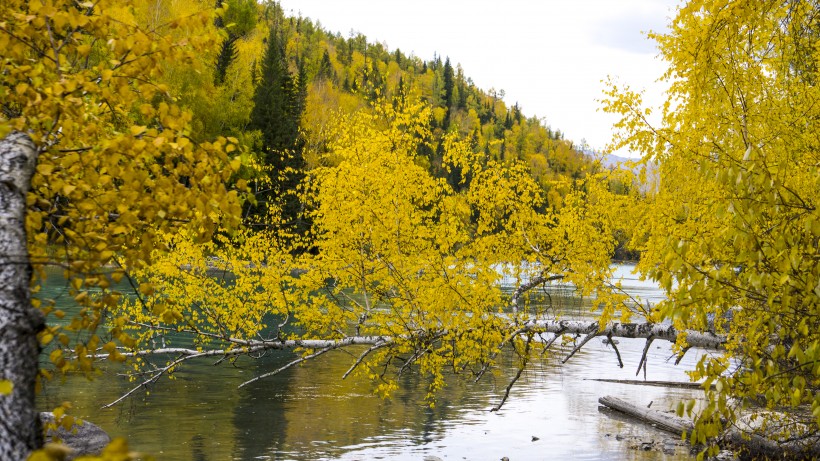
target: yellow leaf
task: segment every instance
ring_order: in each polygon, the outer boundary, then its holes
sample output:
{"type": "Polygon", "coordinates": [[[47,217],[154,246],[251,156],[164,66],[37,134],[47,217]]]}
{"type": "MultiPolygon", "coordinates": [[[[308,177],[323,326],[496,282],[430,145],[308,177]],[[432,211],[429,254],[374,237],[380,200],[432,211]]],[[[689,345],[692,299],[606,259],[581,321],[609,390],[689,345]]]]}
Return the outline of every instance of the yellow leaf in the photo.
{"type": "Polygon", "coordinates": [[[37,172],[42,175],[45,176],[50,176],[54,169],[54,166],[51,164],[47,164],[41,163],[37,165],[37,172]]]}
{"type": "Polygon", "coordinates": [[[14,387],[13,382],[12,382],[8,380],[0,380],[0,395],[8,395],[12,393],[14,387]]]}

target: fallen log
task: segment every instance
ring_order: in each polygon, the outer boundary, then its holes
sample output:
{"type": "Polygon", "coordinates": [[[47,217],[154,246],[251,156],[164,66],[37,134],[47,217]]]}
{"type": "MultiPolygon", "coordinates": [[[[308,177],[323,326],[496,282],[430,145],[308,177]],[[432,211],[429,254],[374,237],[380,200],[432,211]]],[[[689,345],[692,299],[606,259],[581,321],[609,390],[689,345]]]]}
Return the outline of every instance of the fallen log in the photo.
{"type": "MultiPolygon", "coordinates": [[[[750,453],[756,456],[763,455],[768,457],[780,459],[787,455],[797,459],[817,459],[820,455],[820,440],[817,435],[810,435],[801,439],[786,440],[779,442],[755,432],[753,427],[749,426],[749,430],[741,430],[736,426],[731,426],[718,440],[750,453]]],[[[692,421],[645,407],[639,406],[611,396],[599,397],[598,402],[608,408],[621,412],[659,428],[679,435],[692,432],[694,425],[692,421]]]]}
{"type": "Polygon", "coordinates": [[[645,407],[641,407],[612,396],[599,397],[598,402],[607,407],[624,413],[651,424],[659,428],[679,435],[691,432],[694,427],[693,423],[689,420],[645,407]]]}
{"type": "MultiPolygon", "coordinates": [[[[116,357],[125,358],[152,356],[177,356],[167,366],[157,368],[145,379],[127,393],[104,407],[109,407],[121,401],[141,388],[154,383],[160,377],[184,362],[198,358],[219,357],[219,362],[227,358],[261,353],[266,351],[301,348],[316,351],[292,361],[275,371],[249,380],[244,385],[279,372],[330,351],[356,346],[372,346],[370,350],[389,347],[401,339],[388,336],[353,336],[337,339],[296,339],[290,340],[278,339],[246,339],[199,332],[195,330],[179,329],[143,324],[135,324],[145,328],[178,333],[189,333],[206,336],[226,347],[210,349],[177,347],[129,350],[122,348],[117,349],[116,357]]],[[[656,339],[676,342],[680,334],[686,335],[687,347],[721,349],[727,338],[713,333],[688,330],[679,333],[672,325],[647,323],[612,323],[601,328],[597,321],[581,321],[533,320],[523,324],[510,324],[510,329],[514,331],[513,336],[527,332],[540,333],[552,333],[556,336],[546,344],[550,345],[561,335],[585,335],[585,337],[563,361],[565,362],[595,336],[627,338],[645,338],[648,343],[656,339]]],[[[101,349],[89,357],[97,359],[110,358],[111,353],[101,349]]],[[[641,363],[645,364],[648,347],[645,346],[641,363]]],[[[446,336],[448,332],[443,330],[435,335],[439,338],[446,336]]],[[[612,346],[618,354],[614,341],[612,346]]],[[[360,358],[353,367],[360,363],[360,358]]]]}
{"type": "Polygon", "coordinates": [[[685,335],[687,347],[693,347],[709,349],[722,349],[727,339],[725,335],[719,335],[708,331],[704,332],[692,330],[678,331],[672,324],[649,323],[612,323],[601,328],[598,322],[567,320],[531,320],[525,324],[525,331],[546,332],[565,334],[579,334],[601,336],[616,338],[639,338],[677,342],[679,335],[685,335]]]}
{"type": "MultiPolygon", "coordinates": [[[[593,381],[620,384],[637,385],[661,387],[691,389],[703,389],[703,385],[700,383],[673,381],[633,380],[615,379],[593,378],[588,380],[593,381]]],[[[716,386],[712,385],[710,386],[713,388],[716,386]]]]}

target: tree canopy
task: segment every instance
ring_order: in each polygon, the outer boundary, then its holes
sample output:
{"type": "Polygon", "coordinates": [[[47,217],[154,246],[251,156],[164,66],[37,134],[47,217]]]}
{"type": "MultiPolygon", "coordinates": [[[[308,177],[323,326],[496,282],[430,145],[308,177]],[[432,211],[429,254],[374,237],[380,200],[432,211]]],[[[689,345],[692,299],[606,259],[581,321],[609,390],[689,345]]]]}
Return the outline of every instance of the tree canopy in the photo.
{"type": "Polygon", "coordinates": [[[644,153],[645,162],[658,164],[658,181],[642,206],[636,241],[642,250],[640,269],[667,289],[668,299],[658,307],[657,316],[682,328],[711,329],[728,334],[727,354],[702,359],[691,376],[717,386],[716,390],[706,390],[708,405],[697,414],[692,442],[703,443],[720,434],[722,429],[750,410],[763,429],[797,445],[811,443],[820,423],[820,240],[820,178],[818,89],[816,75],[819,5],[813,1],[692,1],[680,9],[668,34],[654,36],[669,67],[664,79],[671,84],[660,125],[649,125],[639,94],[613,85],[606,108],[623,116],[616,145],[644,153]],[[794,411],[807,405],[811,412],[794,411]],[[786,413],[775,412],[783,408],[794,409],[786,413]]]}

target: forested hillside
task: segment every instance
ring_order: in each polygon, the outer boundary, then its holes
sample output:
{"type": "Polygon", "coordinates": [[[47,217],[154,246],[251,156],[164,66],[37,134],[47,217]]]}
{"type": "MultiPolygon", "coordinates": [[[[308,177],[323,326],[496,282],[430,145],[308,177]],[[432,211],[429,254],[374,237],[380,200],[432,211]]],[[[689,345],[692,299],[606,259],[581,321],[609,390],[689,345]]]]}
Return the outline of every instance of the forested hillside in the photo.
{"type": "MultiPolygon", "coordinates": [[[[558,204],[562,193],[551,188],[551,181],[561,176],[580,178],[593,166],[588,158],[563,137],[561,131],[547,126],[536,115],[526,116],[517,102],[511,107],[503,100],[504,92],[478,88],[453,59],[439,55],[426,59],[390,49],[384,44],[371,42],[361,34],[347,36],[323,29],[318,21],[301,17],[287,17],[275,1],[258,5],[254,0],[227,0],[222,3],[228,10],[216,24],[223,41],[217,56],[202,56],[210,71],[194,73],[187,69],[174,69],[175,80],[185,98],[184,104],[194,109],[195,138],[210,139],[218,135],[235,136],[255,155],[254,159],[279,171],[285,166],[293,166],[296,170],[334,163],[325,155],[332,119],[338,115],[370,110],[378,100],[420,99],[433,108],[428,123],[431,135],[420,143],[418,160],[436,176],[447,178],[451,185],[458,187],[462,178],[458,169],[446,169],[442,163],[444,134],[455,133],[461,139],[468,140],[472,149],[486,160],[496,160],[504,163],[523,162],[541,187],[549,193],[548,202],[558,204]],[[293,155],[287,161],[274,159],[264,151],[290,149],[293,155]]],[[[296,179],[283,178],[291,188],[296,179]]]]}

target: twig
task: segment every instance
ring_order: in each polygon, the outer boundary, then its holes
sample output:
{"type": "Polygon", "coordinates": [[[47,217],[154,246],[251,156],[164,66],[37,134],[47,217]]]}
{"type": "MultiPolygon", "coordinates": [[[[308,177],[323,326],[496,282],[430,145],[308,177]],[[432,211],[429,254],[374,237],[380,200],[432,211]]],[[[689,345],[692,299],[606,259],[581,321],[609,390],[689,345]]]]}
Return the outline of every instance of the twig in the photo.
{"type": "Polygon", "coordinates": [[[562,364],[565,363],[576,353],[593,338],[599,334],[597,330],[589,334],[571,351],[569,355],[562,360],[562,364]]]}
{"type": "Polygon", "coordinates": [[[524,353],[522,362],[514,378],[510,382],[506,388],[505,393],[498,405],[492,408],[490,411],[493,412],[500,410],[508,398],[511,390],[514,385],[522,375],[524,370],[527,366],[531,342],[532,340],[532,335],[530,335],[527,340],[524,353]]]}
{"type": "Polygon", "coordinates": [[[354,364],[346,371],[342,377],[342,379],[346,379],[363,361],[369,354],[378,349],[384,347],[386,343],[382,344],[378,344],[373,346],[360,355],[354,364]]]}
{"type": "Polygon", "coordinates": [[[321,355],[336,348],[335,346],[330,346],[313,353],[306,356],[303,356],[271,372],[263,374],[246,381],[238,386],[238,388],[241,388],[256,381],[275,375],[293,366],[306,361],[312,359],[321,355]]]}
{"type": "Polygon", "coordinates": [[[195,358],[206,354],[185,355],[172,362],[168,365],[157,370],[155,374],[112,402],[101,407],[103,410],[111,407],[122,401],[141,388],[149,385],[157,381],[162,375],[166,373],[175,366],[184,361],[195,358]]]}
{"type": "Polygon", "coordinates": [[[636,372],[636,377],[640,372],[642,366],[644,370],[644,379],[646,379],[647,365],[648,359],[647,361],[647,356],[649,348],[654,338],[653,336],[649,336],[647,339],[638,368],[636,372]]]}
{"type": "Polygon", "coordinates": [[[622,358],[618,349],[616,343],[612,338],[612,334],[611,333],[607,336],[608,342],[608,344],[611,345],[616,354],[618,361],[619,366],[620,368],[624,368],[624,364],[623,363],[622,358]]]}
{"type": "Polygon", "coordinates": [[[556,333],[555,331],[553,338],[551,338],[543,348],[542,351],[541,355],[543,355],[554,343],[558,338],[562,337],[565,330],[563,329],[559,329],[556,333]]]}
{"type": "Polygon", "coordinates": [[[552,281],[564,279],[564,275],[543,276],[543,275],[535,278],[526,283],[519,286],[513,294],[510,301],[512,310],[514,313],[518,313],[518,302],[521,296],[528,291],[537,286],[552,281]]]}
{"type": "Polygon", "coordinates": [[[682,360],[691,347],[686,345],[676,359],[675,364],[676,365],[678,365],[682,360]]]}

